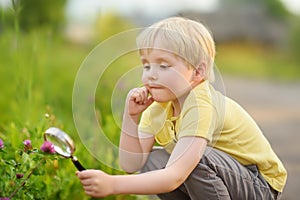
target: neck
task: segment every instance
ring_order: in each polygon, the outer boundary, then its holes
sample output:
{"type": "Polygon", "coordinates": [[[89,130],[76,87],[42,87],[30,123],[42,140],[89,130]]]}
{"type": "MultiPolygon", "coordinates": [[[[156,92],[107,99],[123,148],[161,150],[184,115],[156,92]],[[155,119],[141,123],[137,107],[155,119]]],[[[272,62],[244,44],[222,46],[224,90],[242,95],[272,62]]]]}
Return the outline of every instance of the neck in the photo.
{"type": "Polygon", "coordinates": [[[184,95],[183,95],[180,97],[172,101],[173,111],[173,116],[175,117],[179,115],[180,115],[182,108],[183,105],[185,100],[187,97],[189,93],[188,93],[184,95]]]}
{"type": "Polygon", "coordinates": [[[200,84],[201,84],[206,80],[203,80],[199,83],[191,86],[191,90],[188,92],[187,92],[183,95],[178,98],[177,98],[174,100],[172,100],[173,110],[173,116],[177,116],[180,115],[181,111],[182,108],[185,101],[187,97],[190,93],[190,91],[194,88],[200,84]]]}

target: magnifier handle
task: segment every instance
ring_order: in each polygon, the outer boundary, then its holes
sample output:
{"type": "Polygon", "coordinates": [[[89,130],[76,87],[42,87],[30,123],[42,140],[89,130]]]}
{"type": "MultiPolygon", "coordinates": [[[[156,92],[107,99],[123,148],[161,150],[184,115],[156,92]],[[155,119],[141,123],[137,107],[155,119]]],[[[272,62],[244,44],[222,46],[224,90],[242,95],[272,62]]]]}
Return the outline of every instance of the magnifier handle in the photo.
{"type": "Polygon", "coordinates": [[[85,170],[85,169],[77,159],[78,158],[74,157],[73,156],[72,161],[78,170],[81,171],[85,170]]]}

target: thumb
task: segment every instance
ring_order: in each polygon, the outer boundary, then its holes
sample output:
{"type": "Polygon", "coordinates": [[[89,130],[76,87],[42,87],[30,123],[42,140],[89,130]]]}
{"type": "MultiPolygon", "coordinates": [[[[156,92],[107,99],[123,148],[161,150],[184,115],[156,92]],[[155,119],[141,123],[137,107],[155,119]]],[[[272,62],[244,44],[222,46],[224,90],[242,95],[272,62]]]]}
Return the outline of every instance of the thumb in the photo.
{"type": "Polygon", "coordinates": [[[80,178],[80,171],[76,171],[75,173],[78,178],[80,178]]]}
{"type": "Polygon", "coordinates": [[[87,174],[88,173],[83,172],[86,170],[82,171],[76,171],[76,175],[79,179],[83,179],[88,177],[87,174]]]}

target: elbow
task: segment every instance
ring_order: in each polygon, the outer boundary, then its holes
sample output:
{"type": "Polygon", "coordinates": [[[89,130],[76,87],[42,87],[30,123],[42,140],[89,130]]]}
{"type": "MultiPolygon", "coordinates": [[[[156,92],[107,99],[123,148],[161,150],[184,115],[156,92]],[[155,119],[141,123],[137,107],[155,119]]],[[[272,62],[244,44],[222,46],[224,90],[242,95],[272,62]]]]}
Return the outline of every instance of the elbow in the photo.
{"type": "Polygon", "coordinates": [[[176,178],[178,179],[174,179],[176,180],[172,183],[174,184],[171,184],[169,188],[169,192],[170,192],[176,189],[181,185],[184,183],[185,179],[181,178],[176,178]]]}
{"type": "Polygon", "coordinates": [[[138,154],[128,153],[121,152],[120,156],[119,157],[119,164],[122,170],[123,170],[126,172],[131,174],[132,173],[138,172],[144,165],[146,161],[146,157],[142,155],[138,154]]]}
{"type": "MultiPolygon", "coordinates": [[[[169,192],[173,191],[179,187],[179,186],[183,184],[187,177],[182,175],[182,174],[174,172],[172,172],[168,174],[169,178],[166,177],[165,181],[166,180],[170,180],[166,182],[165,186],[165,190],[167,190],[164,192],[169,192]]],[[[167,173],[166,174],[167,176],[167,173]]]]}
{"type": "Polygon", "coordinates": [[[137,173],[136,172],[140,169],[135,168],[131,166],[125,165],[120,164],[121,169],[125,172],[129,174],[137,173]]]}
{"type": "Polygon", "coordinates": [[[141,168],[141,165],[134,162],[129,162],[129,159],[124,160],[120,159],[120,165],[121,169],[127,173],[131,174],[134,173],[138,172],[141,168]]]}
{"type": "Polygon", "coordinates": [[[171,183],[167,186],[169,187],[166,187],[164,192],[162,193],[168,193],[173,191],[177,189],[181,184],[171,183]]]}

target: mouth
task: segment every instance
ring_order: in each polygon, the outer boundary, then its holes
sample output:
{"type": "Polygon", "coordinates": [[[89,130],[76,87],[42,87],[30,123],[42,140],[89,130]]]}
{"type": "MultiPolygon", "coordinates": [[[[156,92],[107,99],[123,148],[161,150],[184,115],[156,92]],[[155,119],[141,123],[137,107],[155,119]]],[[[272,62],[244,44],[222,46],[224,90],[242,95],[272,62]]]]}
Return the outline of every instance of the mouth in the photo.
{"type": "Polygon", "coordinates": [[[147,85],[147,86],[149,90],[154,89],[162,89],[163,87],[159,85],[147,85]]]}

